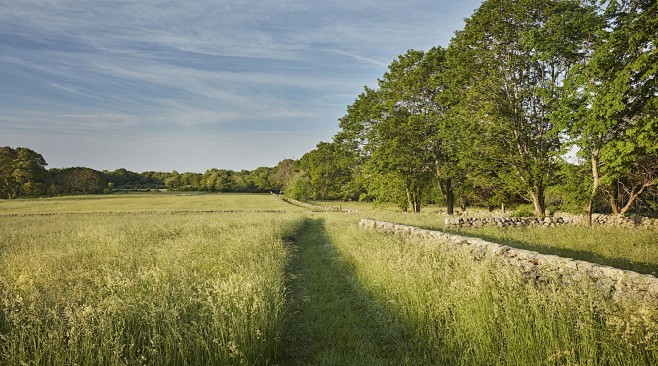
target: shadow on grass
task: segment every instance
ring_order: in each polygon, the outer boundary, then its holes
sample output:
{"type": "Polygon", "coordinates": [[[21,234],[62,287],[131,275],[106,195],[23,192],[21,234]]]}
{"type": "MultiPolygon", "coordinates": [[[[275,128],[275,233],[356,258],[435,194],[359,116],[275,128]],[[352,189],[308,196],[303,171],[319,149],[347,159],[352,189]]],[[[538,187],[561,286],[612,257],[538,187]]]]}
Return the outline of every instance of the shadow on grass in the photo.
{"type": "MultiPolygon", "coordinates": [[[[519,249],[535,251],[544,254],[556,255],[562,257],[570,258],[613,267],[621,269],[634,271],[640,273],[658,276],[658,265],[646,262],[631,261],[623,258],[613,258],[588,251],[566,248],[554,247],[516,239],[508,238],[502,238],[491,235],[441,228],[440,230],[452,234],[479,238],[491,242],[507,245],[519,249]]],[[[513,229],[501,229],[504,230],[515,230],[513,229]]]]}
{"type": "Polygon", "coordinates": [[[293,259],[289,267],[290,276],[289,291],[290,307],[284,333],[281,365],[382,365],[423,364],[416,361],[405,342],[409,342],[408,331],[382,304],[377,302],[359,283],[353,268],[339,256],[327,235],[323,219],[306,219],[305,224],[295,236],[295,241],[293,259]]]}

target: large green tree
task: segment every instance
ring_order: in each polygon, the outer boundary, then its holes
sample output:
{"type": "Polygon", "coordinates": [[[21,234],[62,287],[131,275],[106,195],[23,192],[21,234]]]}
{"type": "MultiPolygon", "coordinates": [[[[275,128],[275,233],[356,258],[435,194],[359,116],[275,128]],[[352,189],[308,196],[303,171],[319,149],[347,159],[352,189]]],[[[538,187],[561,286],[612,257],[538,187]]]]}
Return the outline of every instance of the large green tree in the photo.
{"type": "Polygon", "coordinates": [[[0,147],[0,193],[9,199],[24,195],[34,196],[46,193],[50,177],[45,167],[47,165],[45,160],[41,155],[30,149],[21,147],[14,149],[8,146],[0,147]]]}
{"type": "Polygon", "coordinates": [[[294,166],[294,159],[283,159],[277,164],[269,178],[271,182],[274,189],[280,193],[283,192],[284,188],[291,178],[293,174],[294,166]]]}
{"type": "Polygon", "coordinates": [[[475,128],[469,154],[473,163],[484,162],[475,171],[495,171],[505,189],[522,195],[533,204],[538,215],[545,215],[545,189],[553,181],[561,145],[556,120],[563,82],[571,67],[582,59],[581,46],[586,26],[583,22],[593,12],[592,8],[571,0],[487,0],[466,22],[465,29],[457,33],[451,43],[448,64],[462,113],[475,128]]]}
{"type": "Polygon", "coordinates": [[[310,192],[309,196],[314,199],[348,199],[353,198],[353,193],[350,189],[350,183],[352,179],[352,162],[350,153],[341,148],[340,144],[334,143],[320,142],[315,149],[303,155],[297,163],[298,170],[303,171],[308,175],[310,192]]]}
{"type": "Polygon", "coordinates": [[[439,96],[444,90],[442,74],[444,70],[445,50],[438,47],[426,52],[414,50],[409,51],[390,64],[388,70],[378,82],[379,89],[366,89],[348,109],[347,115],[340,120],[341,131],[335,140],[352,150],[361,162],[362,173],[369,177],[365,181],[370,194],[377,192],[377,196],[400,203],[405,202],[406,209],[419,212],[425,195],[438,182],[451,212],[453,203],[452,180],[456,165],[452,164],[449,145],[454,141],[447,126],[445,115],[447,109],[439,96]],[[391,189],[391,182],[400,183],[399,189],[391,189]]]}
{"type": "Polygon", "coordinates": [[[608,197],[613,213],[626,213],[641,194],[658,184],[658,71],[658,6],[655,0],[645,0],[629,1],[603,1],[598,31],[591,34],[590,43],[586,45],[587,57],[572,70],[567,81],[569,94],[563,105],[567,122],[566,129],[591,171],[591,191],[586,210],[591,220],[592,204],[600,190],[608,197]]]}
{"type": "Polygon", "coordinates": [[[73,167],[69,168],[59,169],[55,168],[50,170],[53,179],[54,191],[61,194],[93,194],[102,193],[107,186],[107,182],[102,172],[90,168],[80,167],[73,167]]]}

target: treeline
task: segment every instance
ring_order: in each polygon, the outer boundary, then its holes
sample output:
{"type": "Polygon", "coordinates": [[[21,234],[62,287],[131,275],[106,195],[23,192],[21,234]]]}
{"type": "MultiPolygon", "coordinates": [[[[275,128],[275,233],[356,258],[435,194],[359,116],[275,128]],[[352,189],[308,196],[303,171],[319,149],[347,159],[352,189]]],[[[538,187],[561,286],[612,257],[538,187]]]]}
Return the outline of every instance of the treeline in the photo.
{"type": "Polygon", "coordinates": [[[283,186],[276,179],[275,168],[263,167],[250,171],[245,170],[237,171],[218,169],[211,169],[204,173],[152,172],[135,173],[124,169],[98,171],[90,168],[80,167],[46,169],[47,164],[42,155],[28,148],[19,147],[15,149],[7,146],[0,148],[0,197],[11,199],[18,197],[33,197],[70,194],[96,194],[120,191],[156,190],[163,189],[174,191],[244,192],[253,193],[280,191],[283,186]]]}
{"type": "Polygon", "coordinates": [[[466,22],[465,28],[455,34],[448,48],[436,47],[426,52],[411,50],[391,63],[375,89],[366,87],[340,120],[340,131],[330,143],[323,142],[296,162],[281,162],[291,167],[284,191],[295,198],[373,200],[397,203],[404,210],[417,212],[428,202],[444,203],[452,214],[455,205],[476,204],[484,206],[529,202],[537,215],[545,215],[547,210],[567,209],[572,211],[626,213],[632,211],[656,215],[658,206],[658,6],[655,0],[590,1],[564,0],[486,0],[466,22]]]}

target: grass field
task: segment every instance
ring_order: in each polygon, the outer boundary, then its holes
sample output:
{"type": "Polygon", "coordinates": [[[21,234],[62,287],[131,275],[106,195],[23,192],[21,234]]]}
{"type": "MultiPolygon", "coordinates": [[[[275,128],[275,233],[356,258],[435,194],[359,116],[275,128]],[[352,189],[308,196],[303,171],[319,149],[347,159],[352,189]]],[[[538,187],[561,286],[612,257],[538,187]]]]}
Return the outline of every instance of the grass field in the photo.
{"type": "MultiPolygon", "coordinates": [[[[357,228],[358,219],[368,217],[427,227],[442,227],[439,209],[418,215],[399,213],[392,209],[353,204],[358,213],[314,213],[267,195],[209,195],[133,194],[32,200],[0,201],[0,364],[5,365],[193,365],[197,364],[244,365],[658,365],[658,304],[608,301],[593,288],[538,286],[489,262],[476,262],[436,246],[357,228]]],[[[550,241],[557,244],[542,249],[571,251],[597,257],[610,248],[617,248],[606,257],[627,259],[644,255],[650,273],[658,251],[655,232],[589,229],[585,231],[505,230],[467,233],[535,247],[550,241]]]]}
{"type": "Polygon", "coordinates": [[[216,193],[206,194],[182,193],[129,193],[125,194],[71,196],[35,199],[7,200],[0,200],[0,215],[13,214],[19,215],[24,214],[77,213],[130,212],[161,212],[184,211],[206,211],[210,210],[223,211],[231,210],[238,211],[270,211],[284,210],[290,212],[304,212],[304,209],[290,205],[278,199],[274,199],[270,194],[220,194],[216,193]]]}
{"type": "MultiPolygon", "coordinates": [[[[300,215],[267,213],[212,214],[178,213],[140,214],[131,213],[122,215],[106,214],[4,217],[0,225],[0,365],[40,364],[44,365],[143,364],[161,365],[208,364],[264,364],[278,357],[285,311],[283,282],[289,254],[283,240],[296,231],[301,222],[300,215]]],[[[87,207],[108,203],[107,210],[115,211],[122,203],[106,199],[95,202],[82,200],[87,207]]],[[[231,196],[232,204],[243,207],[243,197],[231,196]]],[[[189,209],[186,196],[174,206],[189,209]]],[[[133,210],[135,197],[130,197],[127,205],[133,210]]],[[[165,207],[158,196],[154,206],[165,207]]],[[[166,197],[166,206],[170,207],[172,197],[166,197]]],[[[53,209],[46,201],[46,210],[53,209]]]]}

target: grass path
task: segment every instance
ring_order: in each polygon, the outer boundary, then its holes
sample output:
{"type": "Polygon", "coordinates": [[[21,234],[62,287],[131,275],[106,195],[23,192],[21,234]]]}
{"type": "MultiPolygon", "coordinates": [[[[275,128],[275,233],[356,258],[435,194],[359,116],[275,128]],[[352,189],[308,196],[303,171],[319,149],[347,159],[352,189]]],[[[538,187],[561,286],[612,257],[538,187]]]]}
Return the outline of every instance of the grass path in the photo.
{"type": "Polygon", "coordinates": [[[403,343],[404,330],[392,315],[376,303],[360,285],[356,279],[352,268],[339,257],[326,234],[323,219],[306,219],[305,225],[297,234],[295,240],[296,251],[289,270],[291,275],[290,292],[292,303],[284,337],[282,365],[393,365],[408,364],[404,350],[397,349],[403,343]]]}

